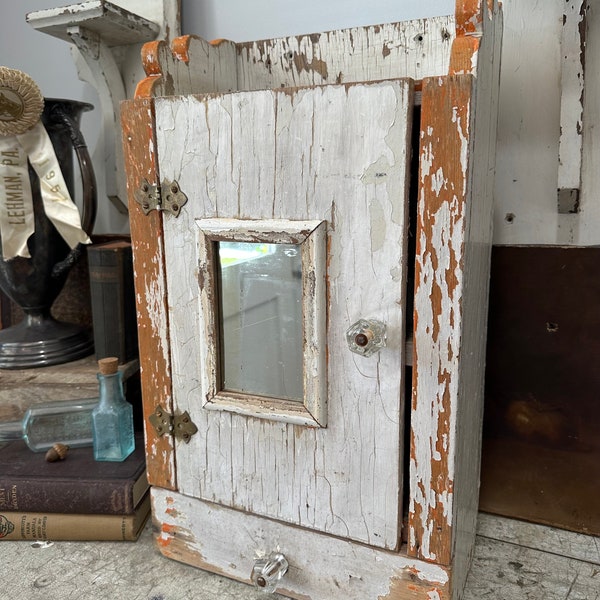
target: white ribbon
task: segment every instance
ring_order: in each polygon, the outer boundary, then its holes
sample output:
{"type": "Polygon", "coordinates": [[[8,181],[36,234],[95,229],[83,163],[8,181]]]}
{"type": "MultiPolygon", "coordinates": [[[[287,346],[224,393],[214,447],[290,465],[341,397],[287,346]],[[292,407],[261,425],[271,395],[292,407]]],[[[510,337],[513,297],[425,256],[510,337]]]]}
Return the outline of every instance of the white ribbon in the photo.
{"type": "Polygon", "coordinates": [[[40,120],[30,129],[23,133],[12,136],[0,136],[0,233],[2,240],[2,253],[5,261],[18,256],[29,258],[30,254],[27,247],[27,240],[34,232],[34,217],[32,196],[27,164],[28,159],[39,178],[42,201],[46,215],[53,224],[70,248],[74,248],[80,243],[92,243],[82,228],[79,212],[69,193],[50,139],[40,120]]]}

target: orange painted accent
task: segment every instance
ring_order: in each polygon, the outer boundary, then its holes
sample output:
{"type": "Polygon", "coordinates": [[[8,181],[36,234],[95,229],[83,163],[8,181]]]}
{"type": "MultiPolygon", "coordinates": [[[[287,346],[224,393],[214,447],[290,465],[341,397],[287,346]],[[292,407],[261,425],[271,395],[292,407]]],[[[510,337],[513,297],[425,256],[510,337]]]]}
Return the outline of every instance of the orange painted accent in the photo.
{"type": "Polygon", "coordinates": [[[160,78],[159,76],[151,76],[142,80],[137,84],[134,96],[136,98],[150,98],[154,95],[153,91],[156,83],[160,78]]]}
{"type": "Polygon", "coordinates": [[[161,531],[170,535],[174,535],[177,529],[178,528],[174,525],[162,522],[161,527],[161,531]]]}
{"type": "Polygon", "coordinates": [[[149,98],[153,96],[153,92],[154,86],[162,75],[159,58],[160,50],[166,43],[163,41],[152,41],[144,44],[141,51],[141,58],[143,67],[147,77],[139,81],[136,87],[134,98],[149,98]]]}
{"type": "Polygon", "coordinates": [[[159,48],[166,43],[162,41],[152,41],[144,44],[141,51],[142,65],[147,76],[161,74],[159,62],[159,48]]]}
{"type": "Polygon", "coordinates": [[[174,57],[179,60],[187,64],[189,63],[189,47],[192,39],[197,39],[197,36],[189,35],[185,35],[176,38],[172,41],[171,50],[174,57]]]}
{"type": "Polygon", "coordinates": [[[391,578],[388,592],[384,595],[378,596],[378,600],[434,600],[450,600],[450,581],[444,585],[433,586],[429,583],[419,581],[419,572],[410,568],[409,580],[404,573],[399,576],[395,576],[391,578]]]}
{"type": "Polygon", "coordinates": [[[452,75],[463,73],[473,73],[477,65],[472,62],[476,56],[480,48],[480,38],[473,36],[456,37],[452,45],[449,70],[449,74],[452,75]]]}
{"type": "Polygon", "coordinates": [[[173,438],[169,435],[159,436],[148,420],[158,404],[172,414],[172,402],[169,349],[159,347],[162,332],[157,331],[156,315],[166,315],[166,298],[156,298],[156,289],[167,289],[164,280],[162,217],[156,210],[145,216],[140,206],[135,200],[135,193],[144,180],[156,185],[158,169],[154,131],[154,104],[151,98],[123,101],[121,108],[124,160],[128,167],[126,171],[129,206],[130,227],[132,240],[138,322],[138,336],[140,348],[145,349],[140,354],[142,400],[145,418],[147,475],[151,484],[168,489],[176,489],[173,438]]]}
{"type": "MultiPolygon", "coordinates": [[[[480,31],[483,18],[483,8],[482,3],[487,0],[456,0],[455,8],[456,34],[457,37],[474,33],[480,31]]],[[[488,5],[494,0],[488,0],[488,5]]]]}
{"type": "MultiPolygon", "coordinates": [[[[415,307],[414,322],[415,338],[428,335],[441,353],[450,347],[446,339],[440,339],[441,335],[460,337],[461,318],[446,309],[448,301],[456,305],[455,294],[459,293],[457,276],[464,268],[464,243],[454,248],[452,239],[464,239],[464,231],[456,232],[457,227],[465,228],[466,222],[467,177],[471,154],[467,154],[467,165],[462,162],[464,140],[469,141],[473,79],[472,75],[456,75],[443,78],[430,78],[423,80],[421,115],[421,169],[419,175],[419,209],[416,238],[415,294],[424,285],[431,285],[430,306],[422,314],[431,314],[431,323],[421,324],[419,307],[415,307]],[[444,256],[447,265],[442,275],[446,290],[442,290],[440,283],[424,281],[424,267],[429,262],[434,273],[439,273],[440,267],[438,256],[444,256]],[[445,228],[441,242],[434,233],[441,226],[445,228]],[[448,221],[439,221],[443,212],[450,212],[448,221]],[[424,331],[428,324],[433,327],[433,331],[424,331]],[[443,183],[436,180],[442,173],[443,183]]],[[[450,459],[452,453],[447,445],[456,446],[455,434],[450,425],[451,413],[457,408],[453,405],[450,389],[451,378],[457,373],[444,371],[432,376],[428,374],[431,364],[419,362],[418,346],[415,342],[413,349],[412,422],[419,422],[419,413],[435,410],[437,414],[437,431],[431,431],[431,450],[428,456],[416,456],[415,430],[411,430],[410,448],[412,461],[429,460],[431,464],[431,480],[417,480],[421,496],[427,499],[425,506],[415,503],[409,517],[409,554],[427,560],[434,560],[439,564],[450,565],[452,558],[452,535],[451,518],[443,513],[447,506],[443,501],[453,490],[453,482],[449,475],[453,470],[450,459]],[[438,398],[420,398],[418,394],[420,377],[428,379],[426,387],[438,390],[438,398]],[[422,547],[426,537],[427,547],[422,547]]]]}

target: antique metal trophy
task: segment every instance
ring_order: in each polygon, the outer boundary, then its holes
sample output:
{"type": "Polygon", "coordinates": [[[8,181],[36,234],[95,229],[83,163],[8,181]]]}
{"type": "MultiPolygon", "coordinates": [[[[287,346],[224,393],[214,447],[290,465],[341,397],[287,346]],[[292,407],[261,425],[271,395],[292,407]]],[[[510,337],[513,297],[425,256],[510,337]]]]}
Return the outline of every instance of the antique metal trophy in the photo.
{"type": "Polygon", "coordinates": [[[78,325],[57,321],[50,313],[51,306],[63,287],[70,269],[79,257],[83,244],[89,243],[96,211],[96,184],[88,151],[79,129],[80,114],[93,107],[88,104],[67,100],[44,99],[34,81],[21,71],[0,66],[0,288],[24,311],[24,319],[16,325],[0,330],[0,368],[26,368],[65,363],[93,353],[93,337],[91,331],[78,325]],[[83,193],[83,217],[73,201],[73,149],[77,157],[81,172],[83,193]]]}

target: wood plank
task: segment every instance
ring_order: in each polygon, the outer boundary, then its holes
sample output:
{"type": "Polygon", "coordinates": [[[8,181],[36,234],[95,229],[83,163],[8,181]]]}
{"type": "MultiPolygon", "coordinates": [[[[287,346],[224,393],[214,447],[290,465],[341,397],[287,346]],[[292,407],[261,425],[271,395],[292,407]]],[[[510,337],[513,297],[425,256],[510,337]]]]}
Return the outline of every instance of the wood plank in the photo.
{"type": "Polygon", "coordinates": [[[411,425],[411,463],[410,471],[411,493],[409,509],[409,549],[417,556],[449,565],[452,556],[451,533],[454,513],[453,494],[455,470],[454,459],[456,448],[456,402],[458,397],[460,360],[463,356],[461,345],[461,332],[463,325],[464,259],[470,162],[473,150],[473,116],[472,105],[473,81],[471,75],[423,80],[419,185],[419,209],[416,238],[415,299],[413,343],[413,371],[411,425]]]}
{"type": "MultiPolygon", "coordinates": [[[[457,36],[450,70],[477,73],[477,93],[474,105],[472,84],[463,76],[449,77],[446,81],[424,80],[422,96],[420,198],[417,238],[411,449],[411,502],[409,512],[409,553],[454,566],[453,593],[460,594],[468,569],[475,532],[483,397],[484,355],[490,256],[493,183],[489,175],[493,170],[495,151],[501,21],[498,5],[490,2],[479,7],[481,28],[466,29],[466,36],[484,31],[483,38],[472,37],[477,43],[461,46],[457,36]],[[454,52],[466,48],[470,51],[459,56],[454,52]]],[[[462,18],[457,14],[458,25],[462,18]]]]}
{"type": "Polygon", "coordinates": [[[237,89],[236,51],[233,42],[221,40],[210,43],[196,36],[186,35],[174,39],[171,48],[166,41],[155,41],[146,43],[142,49],[142,61],[147,77],[139,82],[135,92],[136,97],[152,97],[211,92],[224,92],[237,89]]]}
{"type": "Polygon", "coordinates": [[[379,80],[393,78],[409,77],[416,80],[448,72],[455,27],[454,18],[450,16],[355,28],[301,36],[293,36],[238,44],[225,40],[210,43],[196,36],[182,36],[174,40],[171,48],[164,42],[149,42],[143,47],[142,56],[147,78],[140,83],[136,95],[156,96],[238,90],[254,90],[379,80]]]}
{"type": "Polygon", "coordinates": [[[183,190],[191,190],[189,203],[177,219],[166,219],[166,252],[169,289],[174,381],[178,411],[188,410],[201,431],[186,445],[177,446],[180,492],[308,527],[391,548],[398,546],[402,418],[404,323],[404,263],[406,168],[409,151],[411,91],[409,82],[390,82],[281,91],[240,92],[211,98],[157,99],[157,122],[162,175],[168,178],[176,172],[183,190]],[[329,229],[328,379],[330,383],[328,428],[314,431],[232,415],[212,414],[199,410],[203,397],[197,374],[201,372],[203,344],[199,343],[198,275],[194,267],[182,272],[181,264],[197,265],[195,217],[294,219],[328,221],[329,229]],[[364,314],[388,323],[388,349],[370,360],[349,353],[344,331],[364,314]]]}
{"type": "Polygon", "coordinates": [[[554,553],[547,553],[510,543],[499,542],[485,538],[478,538],[472,569],[468,579],[463,600],[481,600],[481,598],[548,600],[600,600],[598,580],[600,572],[597,564],[573,560],[554,553]]]}
{"type": "Polygon", "coordinates": [[[171,492],[154,488],[152,492],[154,523],[157,532],[156,543],[161,552],[169,558],[184,562],[249,584],[254,561],[276,549],[287,557],[291,567],[276,591],[281,595],[299,600],[345,600],[352,598],[367,600],[450,600],[449,590],[450,576],[448,569],[399,554],[389,552],[350,542],[346,539],[315,534],[306,530],[194,499],[171,492]],[[234,536],[223,536],[223,531],[236,532],[234,536]]]}
{"type": "Polygon", "coordinates": [[[149,421],[149,417],[159,405],[169,412],[173,413],[171,384],[170,342],[168,336],[167,305],[167,293],[164,268],[162,219],[158,210],[145,215],[141,207],[135,200],[135,195],[145,179],[150,185],[159,183],[159,178],[154,131],[154,117],[153,100],[149,99],[128,100],[122,104],[122,123],[124,156],[127,164],[127,184],[136,294],[142,394],[144,409],[147,470],[149,482],[172,490],[176,485],[176,476],[173,447],[173,438],[169,435],[159,436],[149,421]]]}
{"type": "MultiPolygon", "coordinates": [[[[19,572],[20,577],[7,577],[3,583],[3,591],[7,598],[23,598],[24,590],[43,591],[45,600],[61,600],[72,597],[99,600],[126,595],[130,598],[164,598],[204,600],[264,600],[265,594],[244,583],[196,568],[175,560],[168,560],[156,550],[152,529],[149,524],[136,543],[110,542],[61,542],[38,547],[29,541],[16,541],[0,544],[0,562],[8,572],[19,572]],[[144,564],[144,576],[140,578],[140,567],[144,564]]],[[[473,563],[462,600],[524,600],[600,600],[598,585],[599,570],[596,563],[572,560],[552,551],[545,552],[518,545],[531,538],[528,524],[519,521],[489,517],[492,529],[502,528],[506,521],[515,525],[506,531],[516,543],[505,540],[499,541],[486,536],[478,536],[473,563]]],[[[542,536],[561,542],[554,547],[560,550],[565,546],[564,538],[555,538],[556,530],[544,527],[542,536]]],[[[351,599],[370,600],[367,595],[353,596],[347,595],[351,599]]],[[[340,573],[346,574],[351,572],[342,561],[340,573]]],[[[284,596],[273,594],[272,599],[281,600],[284,596]]],[[[397,595],[390,598],[403,598],[397,595]]]]}
{"type": "Polygon", "coordinates": [[[419,80],[425,77],[447,73],[455,27],[453,17],[437,17],[404,22],[351,28],[323,33],[250,42],[238,44],[238,85],[241,90],[347,83],[405,77],[419,80]]]}
{"type": "Polygon", "coordinates": [[[481,438],[484,398],[485,356],[493,219],[497,130],[503,15],[497,0],[482,0],[482,33],[476,59],[472,60],[471,72],[476,75],[476,93],[474,106],[473,148],[470,183],[467,189],[466,209],[467,213],[464,246],[464,280],[462,308],[464,317],[462,333],[458,398],[454,407],[456,411],[454,493],[454,509],[452,539],[453,594],[460,597],[471,563],[476,527],[481,456],[481,438]]]}
{"type": "Polygon", "coordinates": [[[562,58],[560,87],[561,91],[560,126],[558,173],[558,212],[565,214],[578,212],[579,204],[579,193],[581,185],[581,173],[585,76],[586,14],[588,8],[588,0],[565,0],[561,44],[561,54],[562,58]],[[561,202],[561,192],[572,197],[571,202],[561,202]]]}
{"type": "Polygon", "coordinates": [[[505,542],[526,548],[561,556],[566,558],[585,562],[600,565],[600,545],[597,536],[591,536],[542,525],[512,518],[503,518],[483,513],[479,513],[477,533],[480,538],[505,542]]]}
{"type": "Polygon", "coordinates": [[[600,204],[597,200],[597,191],[600,187],[600,171],[597,167],[600,162],[600,133],[596,125],[600,120],[600,53],[600,7],[597,2],[588,2],[588,10],[586,16],[587,33],[586,40],[586,72],[585,91],[587,100],[584,104],[583,127],[583,138],[580,206],[578,246],[595,245],[599,243],[600,221],[600,204]]]}

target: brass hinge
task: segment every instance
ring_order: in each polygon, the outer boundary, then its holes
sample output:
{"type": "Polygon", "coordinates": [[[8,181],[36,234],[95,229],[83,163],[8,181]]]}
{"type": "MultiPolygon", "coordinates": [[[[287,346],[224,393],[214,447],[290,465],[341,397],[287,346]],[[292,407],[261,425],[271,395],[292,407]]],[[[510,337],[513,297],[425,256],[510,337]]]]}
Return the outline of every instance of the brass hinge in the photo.
{"type": "Polygon", "coordinates": [[[139,187],[135,192],[135,200],[141,207],[145,215],[155,209],[165,211],[176,217],[179,216],[182,207],[187,203],[188,199],[186,195],[182,192],[177,181],[170,181],[164,180],[160,186],[149,183],[145,178],[139,187]]]}
{"type": "Polygon", "coordinates": [[[165,434],[172,434],[177,439],[189,443],[190,438],[198,431],[197,427],[191,419],[187,411],[179,415],[172,415],[158,405],[153,413],[149,416],[149,420],[155,429],[156,433],[160,437],[165,434]]]}

